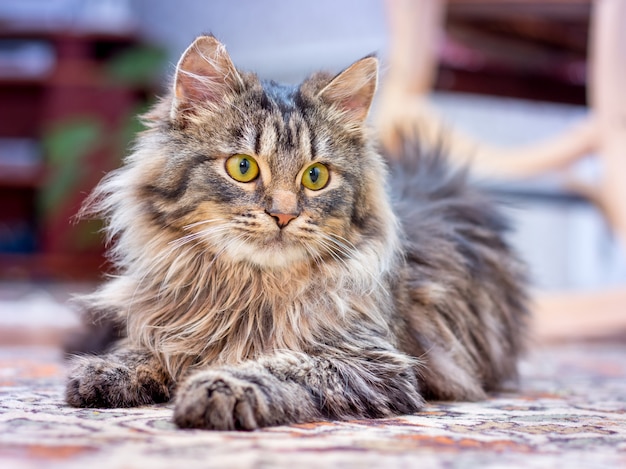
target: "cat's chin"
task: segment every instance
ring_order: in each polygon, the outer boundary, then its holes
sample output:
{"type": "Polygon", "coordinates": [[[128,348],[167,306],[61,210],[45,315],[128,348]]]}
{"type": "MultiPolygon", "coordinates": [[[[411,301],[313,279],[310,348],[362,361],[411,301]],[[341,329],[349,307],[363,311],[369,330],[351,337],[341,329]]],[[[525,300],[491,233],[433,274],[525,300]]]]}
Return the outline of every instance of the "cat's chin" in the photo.
{"type": "Polygon", "coordinates": [[[236,262],[243,262],[254,265],[261,268],[274,269],[272,270],[290,267],[297,263],[306,262],[310,257],[306,250],[302,246],[278,242],[270,242],[262,245],[242,244],[228,248],[224,254],[236,262]]]}

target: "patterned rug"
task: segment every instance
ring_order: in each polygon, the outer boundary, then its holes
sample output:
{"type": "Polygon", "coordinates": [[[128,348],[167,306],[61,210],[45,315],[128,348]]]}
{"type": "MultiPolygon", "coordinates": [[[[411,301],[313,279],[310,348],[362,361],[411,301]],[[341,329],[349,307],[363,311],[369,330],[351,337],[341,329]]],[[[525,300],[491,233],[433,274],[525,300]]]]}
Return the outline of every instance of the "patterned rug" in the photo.
{"type": "Polygon", "coordinates": [[[327,423],[281,427],[248,433],[231,433],[179,430],[171,423],[171,405],[152,406],[123,410],[70,409],[63,402],[64,363],[57,349],[31,348],[0,348],[0,467],[13,469],[48,468],[216,468],[387,468],[404,467],[461,468],[465,467],[584,468],[626,468],[626,345],[609,344],[556,345],[536,351],[523,363],[521,391],[496,395],[483,403],[432,403],[421,413],[392,419],[327,423]]]}

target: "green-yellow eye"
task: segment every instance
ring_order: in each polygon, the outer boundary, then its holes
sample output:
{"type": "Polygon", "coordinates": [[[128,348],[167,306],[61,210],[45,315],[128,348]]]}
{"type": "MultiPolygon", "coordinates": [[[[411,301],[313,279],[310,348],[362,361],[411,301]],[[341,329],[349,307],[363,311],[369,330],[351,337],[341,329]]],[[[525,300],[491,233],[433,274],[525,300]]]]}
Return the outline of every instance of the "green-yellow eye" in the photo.
{"type": "Polygon", "coordinates": [[[302,179],[302,185],[307,188],[315,191],[323,189],[328,184],[330,176],[328,168],[324,165],[320,163],[315,163],[310,166],[306,168],[303,174],[302,179]]]}
{"type": "Polygon", "coordinates": [[[259,171],[258,165],[254,158],[248,155],[242,154],[236,154],[226,160],[225,167],[228,174],[237,181],[247,183],[245,182],[250,182],[257,178],[259,171]]]}

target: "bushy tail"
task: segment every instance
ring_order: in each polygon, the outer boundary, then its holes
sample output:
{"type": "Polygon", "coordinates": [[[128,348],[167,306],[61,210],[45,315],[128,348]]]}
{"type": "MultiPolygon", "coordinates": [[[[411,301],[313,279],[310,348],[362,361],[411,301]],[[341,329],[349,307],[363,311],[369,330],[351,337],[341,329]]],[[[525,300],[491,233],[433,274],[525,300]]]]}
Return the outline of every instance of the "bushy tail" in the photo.
{"type": "Polygon", "coordinates": [[[390,164],[390,188],[392,199],[399,215],[406,222],[416,218],[440,219],[448,223],[481,226],[494,231],[501,235],[509,230],[509,222],[503,215],[494,196],[470,180],[470,167],[455,165],[449,159],[445,137],[443,135],[434,147],[429,148],[422,146],[417,137],[406,137],[402,139],[398,150],[393,152],[387,151],[385,155],[390,164]]]}
{"type": "Polygon", "coordinates": [[[525,267],[505,238],[510,225],[492,196],[470,181],[467,168],[454,168],[447,160],[443,143],[435,149],[423,149],[415,139],[403,139],[399,152],[387,155],[391,169],[390,189],[395,210],[403,230],[403,249],[406,261],[405,279],[411,301],[404,306],[414,335],[420,343],[427,360],[424,382],[426,396],[442,399],[468,399],[480,397],[481,390],[494,390],[516,376],[516,358],[523,348],[526,334],[527,303],[525,267]]]}

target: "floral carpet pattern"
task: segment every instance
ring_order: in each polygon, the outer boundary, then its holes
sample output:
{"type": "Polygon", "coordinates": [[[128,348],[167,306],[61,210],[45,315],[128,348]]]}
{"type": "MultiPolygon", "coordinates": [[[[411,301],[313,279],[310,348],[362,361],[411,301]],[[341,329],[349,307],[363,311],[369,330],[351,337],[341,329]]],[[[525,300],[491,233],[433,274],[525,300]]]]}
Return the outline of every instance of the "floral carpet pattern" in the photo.
{"type": "Polygon", "coordinates": [[[462,468],[466,467],[583,468],[626,468],[626,344],[571,344],[539,349],[530,355],[523,365],[520,390],[495,395],[483,403],[432,403],[421,413],[392,419],[344,422],[328,422],[275,428],[247,433],[237,433],[179,430],[171,422],[171,405],[149,406],[132,409],[76,409],[67,407],[63,400],[65,365],[58,350],[42,348],[0,348],[0,467],[13,469],[48,468],[229,468],[386,468],[405,467],[462,468]]]}

